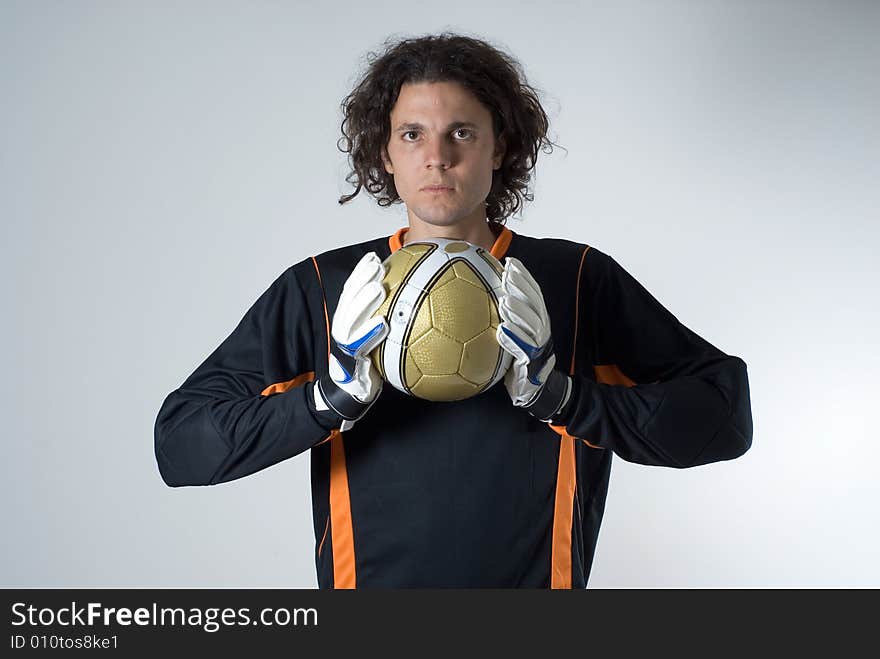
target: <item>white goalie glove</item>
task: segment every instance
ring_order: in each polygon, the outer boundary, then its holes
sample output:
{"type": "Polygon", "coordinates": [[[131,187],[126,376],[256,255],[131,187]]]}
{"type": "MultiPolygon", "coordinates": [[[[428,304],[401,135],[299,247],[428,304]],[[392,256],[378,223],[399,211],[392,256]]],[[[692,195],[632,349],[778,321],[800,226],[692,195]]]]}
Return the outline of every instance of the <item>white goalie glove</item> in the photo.
{"type": "Polygon", "coordinates": [[[505,385],[514,405],[522,407],[540,420],[549,421],[563,408],[571,392],[571,380],[568,376],[555,368],[556,361],[549,318],[541,289],[530,273],[518,259],[506,257],[504,266],[499,304],[499,314],[502,321],[495,332],[499,344],[513,356],[513,363],[505,375],[505,385]]]}
{"type": "Polygon", "coordinates": [[[387,293],[382,283],[386,270],[375,252],[368,252],[358,263],[344,284],[332,322],[329,367],[329,378],[322,377],[317,380],[314,389],[315,405],[318,410],[332,409],[343,419],[340,430],[345,431],[351,428],[367,411],[381,392],[383,380],[372,364],[369,354],[388,334],[389,328],[384,318],[372,316],[386,298],[387,293]]]}

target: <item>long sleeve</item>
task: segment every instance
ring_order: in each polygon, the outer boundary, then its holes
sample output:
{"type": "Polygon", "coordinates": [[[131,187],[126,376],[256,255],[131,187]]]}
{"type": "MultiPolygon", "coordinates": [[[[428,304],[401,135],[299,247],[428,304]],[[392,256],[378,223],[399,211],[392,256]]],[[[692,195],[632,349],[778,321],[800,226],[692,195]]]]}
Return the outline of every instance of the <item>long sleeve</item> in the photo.
{"type": "Polygon", "coordinates": [[[579,313],[586,319],[584,330],[591,336],[595,378],[575,373],[570,399],[557,422],[571,435],[601,448],[607,448],[629,462],[682,468],[737,458],[749,449],[752,439],[752,421],[747,366],[741,358],[723,353],[682,324],[612,258],[596,250],[586,255],[590,266],[585,269],[579,313]]]}
{"type": "Polygon", "coordinates": [[[210,485],[243,477],[305,451],[328,436],[331,429],[339,426],[335,419],[315,410],[311,391],[314,367],[312,316],[293,265],[276,279],[246,313],[234,330],[180,386],[165,398],[155,422],[155,454],[161,476],[168,486],[210,485]]]}

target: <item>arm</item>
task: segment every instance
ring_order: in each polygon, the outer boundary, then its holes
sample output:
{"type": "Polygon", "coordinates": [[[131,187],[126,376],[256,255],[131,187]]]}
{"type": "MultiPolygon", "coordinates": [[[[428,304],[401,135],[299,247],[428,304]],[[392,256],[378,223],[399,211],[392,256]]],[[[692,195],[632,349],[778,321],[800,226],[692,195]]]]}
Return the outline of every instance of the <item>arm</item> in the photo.
{"type": "Polygon", "coordinates": [[[581,375],[572,376],[570,397],[552,423],[595,446],[610,449],[628,462],[684,468],[738,457],[749,449],[752,439],[752,420],[746,363],[738,357],[726,355],[683,325],[611,257],[598,252],[585,257],[597,259],[581,281],[581,318],[588,319],[579,331],[593,331],[596,362],[620,373],[630,386],[602,383],[581,375]]]}
{"type": "Polygon", "coordinates": [[[315,410],[313,388],[312,322],[306,297],[297,279],[294,266],[278,277],[250,308],[235,329],[181,385],[166,397],[159,411],[154,428],[156,458],[161,476],[168,486],[210,485],[243,477],[298,454],[325,439],[332,429],[340,427],[336,414],[315,410]]]}

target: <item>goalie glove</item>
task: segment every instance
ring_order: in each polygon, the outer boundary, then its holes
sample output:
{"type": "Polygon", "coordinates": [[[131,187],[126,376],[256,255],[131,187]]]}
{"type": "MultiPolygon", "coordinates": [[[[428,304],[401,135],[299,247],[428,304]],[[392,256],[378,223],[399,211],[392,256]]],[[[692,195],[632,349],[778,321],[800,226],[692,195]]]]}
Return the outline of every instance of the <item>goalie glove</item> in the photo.
{"type": "Polygon", "coordinates": [[[515,258],[507,257],[504,264],[499,305],[500,323],[496,331],[496,337],[500,345],[513,356],[513,362],[504,377],[505,385],[514,405],[523,408],[540,420],[550,422],[563,408],[571,393],[571,378],[557,369],[549,317],[540,287],[522,263],[515,258]]]}
{"type": "Polygon", "coordinates": [[[330,409],[342,418],[341,431],[349,430],[367,411],[381,392],[383,380],[372,364],[369,354],[388,334],[389,326],[383,317],[372,317],[387,295],[382,283],[386,269],[375,252],[368,252],[358,263],[344,284],[332,322],[328,376],[319,377],[313,390],[315,405],[318,411],[330,409]]]}

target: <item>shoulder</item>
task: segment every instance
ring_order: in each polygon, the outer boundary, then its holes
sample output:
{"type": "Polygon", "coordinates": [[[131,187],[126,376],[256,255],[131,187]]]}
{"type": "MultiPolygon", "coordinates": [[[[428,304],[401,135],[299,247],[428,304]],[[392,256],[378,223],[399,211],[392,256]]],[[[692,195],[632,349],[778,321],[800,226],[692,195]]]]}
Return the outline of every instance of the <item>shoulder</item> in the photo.
{"type": "Polygon", "coordinates": [[[289,267],[285,274],[298,277],[304,282],[316,276],[332,275],[336,270],[344,270],[347,276],[361,258],[369,252],[375,251],[382,260],[390,254],[389,237],[385,236],[353,244],[343,246],[309,256],[289,267]]]}
{"type": "Polygon", "coordinates": [[[384,260],[390,253],[389,236],[384,236],[357,243],[343,246],[309,256],[288,268],[283,275],[296,280],[301,289],[308,294],[317,291],[333,291],[341,287],[361,258],[370,251],[376,252],[380,259],[384,260]]]}
{"type": "Polygon", "coordinates": [[[595,283],[615,272],[620,266],[609,254],[592,244],[559,238],[541,238],[515,233],[508,255],[519,259],[530,268],[564,268],[568,270],[575,268],[580,273],[582,282],[595,283]]]}
{"type": "Polygon", "coordinates": [[[519,233],[514,231],[509,251],[517,251],[516,258],[520,258],[519,253],[528,254],[536,258],[558,258],[563,254],[570,253],[579,255],[587,246],[586,244],[560,238],[546,237],[539,238],[519,233]]]}
{"type": "Polygon", "coordinates": [[[311,257],[318,262],[319,266],[333,267],[337,265],[353,267],[367,252],[375,251],[382,260],[390,254],[389,236],[384,236],[353,244],[343,246],[326,251],[311,257]]]}
{"type": "Polygon", "coordinates": [[[363,255],[374,250],[383,260],[390,252],[388,237],[384,237],[344,246],[306,257],[284,269],[269,286],[264,295],[269,295],[278,291],[292,291],[308,292],[314,288],[320,289],[324,279],[333,280],[341,276],[345,279],[363,255]]]}

